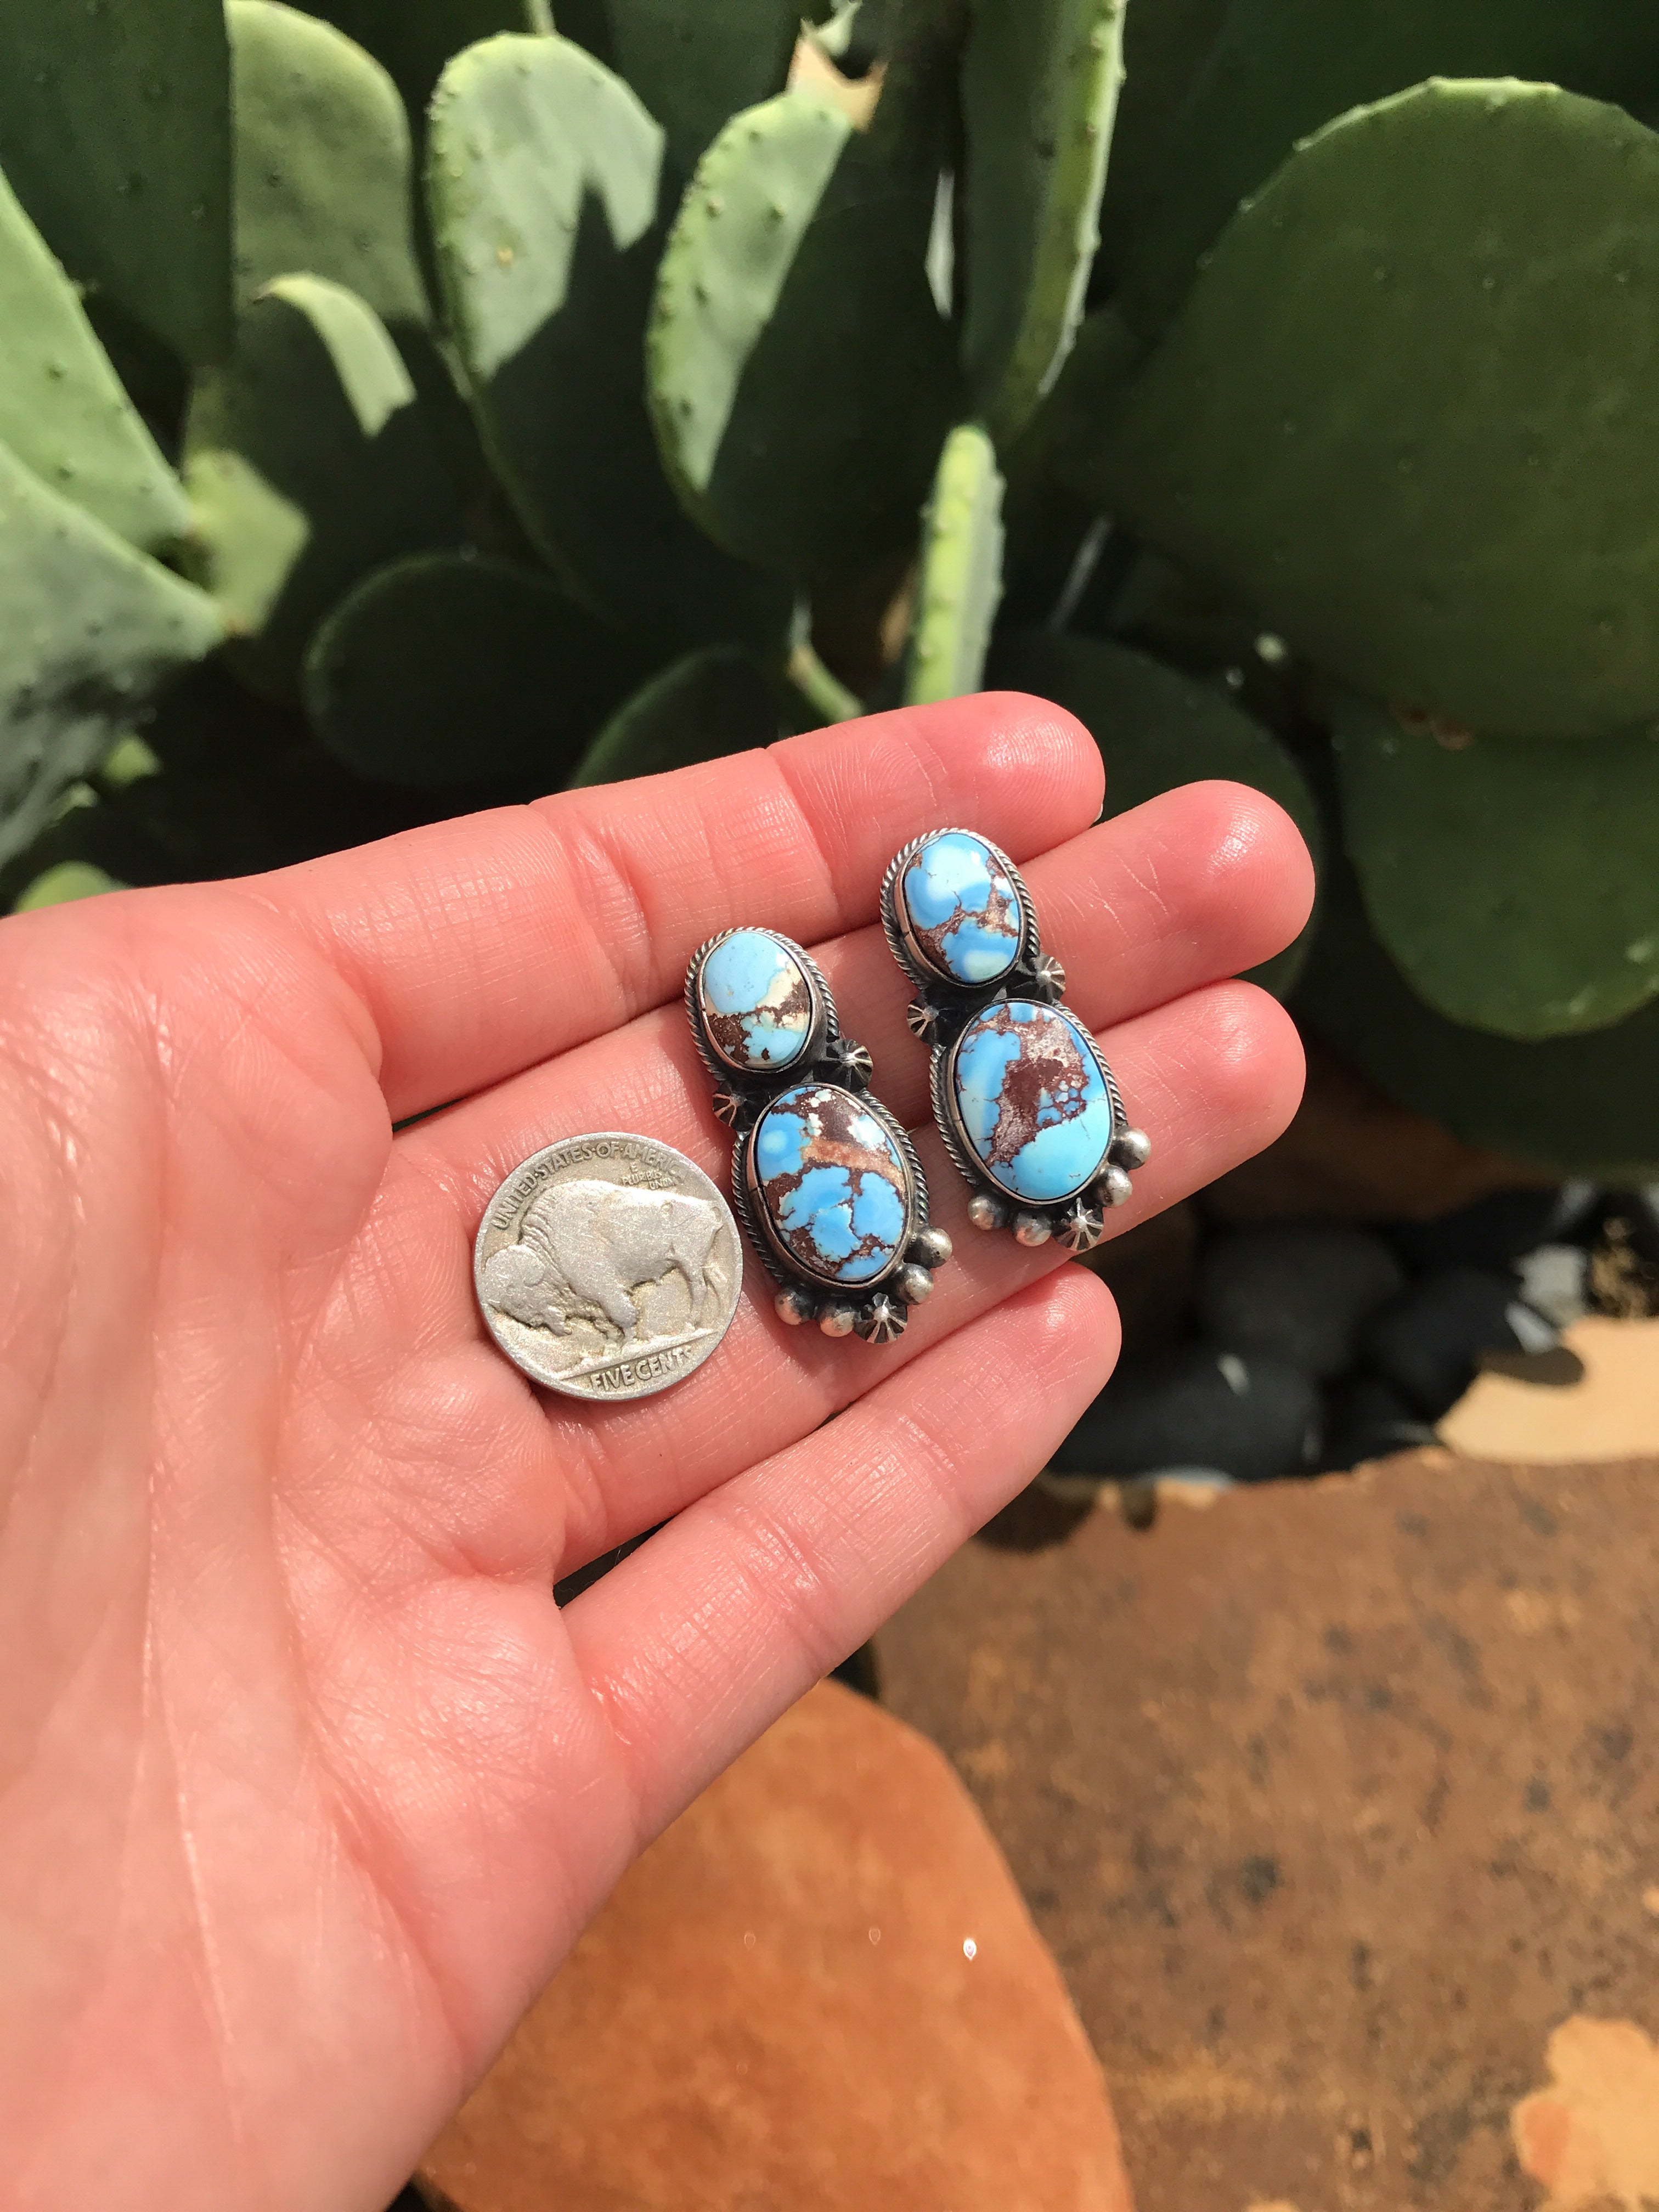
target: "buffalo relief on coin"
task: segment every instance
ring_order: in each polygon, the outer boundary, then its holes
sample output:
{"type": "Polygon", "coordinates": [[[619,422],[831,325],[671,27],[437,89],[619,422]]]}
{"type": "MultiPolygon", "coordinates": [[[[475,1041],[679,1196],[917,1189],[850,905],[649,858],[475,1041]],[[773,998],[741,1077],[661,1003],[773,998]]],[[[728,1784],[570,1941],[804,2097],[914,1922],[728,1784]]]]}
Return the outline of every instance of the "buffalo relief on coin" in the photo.
{"type": "Polygon", "coordinates": [[[690,963],[685,997],[693,1033],[715,1085],[714,1112],[736,1132],[732,1172],[737,1207],[753,1246],[778,1286],[775,1309],[793,1327],[815,1321],[831,1337],[857,1333],[872,1343],[890,1342],[904,1330],[910,1308],[931,1293],[933,1271],[951,1255],[950,1238],[929,1225],[927,1183],[905,1128],[868,1091],[872,1065],[865,1048],[840,1034],[834,1000],[823,974],[800,946],[774,931],[741,927],[709,940],[690,963]]]}
{"type": "Polygon", "coordinates": [[[684,1379],[711,1355],[731,1324],[741,1285],[741,1250],[731,1211],[717,1188],[694,1164],[665,1144],[626,1133],[599,1133],[564,1139],[522,1163],[501,1183],[485,1212],[475,1249],[475,1283],[483,1316],[498,1346],[534,1381],[575,1397],[610,1399],[642,1397],[684,1379]]]}

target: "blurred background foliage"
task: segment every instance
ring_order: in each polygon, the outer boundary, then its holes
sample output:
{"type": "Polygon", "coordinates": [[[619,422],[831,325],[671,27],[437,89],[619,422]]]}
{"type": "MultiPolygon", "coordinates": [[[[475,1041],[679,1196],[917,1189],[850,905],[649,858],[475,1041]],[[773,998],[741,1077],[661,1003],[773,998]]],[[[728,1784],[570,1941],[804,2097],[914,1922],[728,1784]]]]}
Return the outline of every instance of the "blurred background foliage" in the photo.
{"type": "Polygon", "coordinates": [[[1659,15],[1617,0],[878,0],[800,14],[777,0],[10,0],[0,23],[0,855],[8,906],[261,868],[488,802],[669,768],[877,707],[1012,684],[1061,701],[1097,733],[1115,811],[1196,776],[1236,776],[1285,805],[1316,848],[1322,896],[1310,930],[1261,978],[1392,1094],[1474,1142],[1604,1181],[1659,1176],[1659,15]]]}

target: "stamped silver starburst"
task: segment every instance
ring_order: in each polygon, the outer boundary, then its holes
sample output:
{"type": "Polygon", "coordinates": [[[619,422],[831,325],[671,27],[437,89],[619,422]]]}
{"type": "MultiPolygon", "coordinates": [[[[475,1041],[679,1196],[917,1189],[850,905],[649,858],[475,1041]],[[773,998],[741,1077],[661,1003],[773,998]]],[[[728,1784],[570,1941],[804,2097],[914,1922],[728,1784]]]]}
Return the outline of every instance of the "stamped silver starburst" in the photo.
{"type": "Polygon", "coordinates": [[[1067,1207],[1056,1224],[1054,1232],[1058,1241],[1074,1255],[1091,1250],[1101,1242],[1104,1235],[1104,1218],[1101,1210],[1079,1199],[1067,1207]]]}
{"type": "Polygon", "coordinates": [[[847,1088],[860,1091],[867,1089],[872,1078],[873,1065],[871,1054],[864,1046],[847,1037],[837,1037],[828,1045],[823,1054],[823,1062],[834,1079],[847,1088]]]}
{"type": "Polygon", "coordinates": [[[906,1019],[911,1032],[923,1044],[932,1044],[938,1023],[934,1011],[924,999],[918,997],[908,1004],[906,1019]]]}
{"type": "Polygon", "coordinates": [[[1057,1002],[1064,996],[1066,982],[1066,972],[1062,963],[1053,955],[1042,955],[1033,963],[1032,970],[1038,995],[1050,1002],[1057,1002]]]}
{"type": "Polygon", "coordinates": [[[884,1344],[893,1341],[903,1333],[908,1322],[908,1309],[884,1294],[879,1294],[860,1310],[856,1325],[860,1336],[872,1344],[884,1344]]]}
{"type": "Polygon", "coordinates": [[[728,1086],[721,1085],[715,1090],[711,1103],[715,1115],[723,1123],[729,1127],[735,1125],[743,1109],[743,1100],[736,1091],[728,1086]]]}

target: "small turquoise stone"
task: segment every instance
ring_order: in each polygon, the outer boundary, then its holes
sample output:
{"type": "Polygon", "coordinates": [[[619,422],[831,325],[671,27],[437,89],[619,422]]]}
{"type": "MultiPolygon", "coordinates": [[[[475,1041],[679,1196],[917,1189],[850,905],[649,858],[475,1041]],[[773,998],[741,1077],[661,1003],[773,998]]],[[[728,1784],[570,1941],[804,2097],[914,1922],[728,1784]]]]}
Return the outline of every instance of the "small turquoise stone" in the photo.
{"type": "Polygon", "coordinates": [[[830,1283],[854,1286],[871,1282],[893,1265],[908,1241],[910,1185],[905,1163],[891,1134],[861,1099],[832,1085],[804,1085],[784,1092],[757,1121],[751,1140],[750,1170],[758,1197],[779,1243],[806,1273],[830,1283]]]}
{"type": "Polygon", "coordinates": [[[990,1177],[1011,1198],[1034,1205],[1058,1203],[1081,1192],[1103,1172],[1115,1131],[1113,1109],[1103,1066],[1089,1036],[1065,1009],[1027,1000],[1014,1000],[989,1006],[968,1024],[956,1048],[951,1071],[957,1106],[973,1150],[990,1177]]]}
{"type": "Polygon", "coordinates": [[[1010,971],[1021,954],[1024,921],[1013,881],[985,841],[966,831],[947,831],[927,840],[903,870],[897,893],[909,934],[924,961],[939,975],[958,984],[975,986],[996,982],[1010,971]]]}
{"type": "Polygon", "coordinates": [[[715,1052],[726,1064],[744,1073],[771,1072],[788,1067],[802,1055],[813,1026],[812,995],[807,975],[787,946],[765,931],[749,929],[731,933],[705,957],[698,979],[698,997],[705,1029],[715,1052]]]}

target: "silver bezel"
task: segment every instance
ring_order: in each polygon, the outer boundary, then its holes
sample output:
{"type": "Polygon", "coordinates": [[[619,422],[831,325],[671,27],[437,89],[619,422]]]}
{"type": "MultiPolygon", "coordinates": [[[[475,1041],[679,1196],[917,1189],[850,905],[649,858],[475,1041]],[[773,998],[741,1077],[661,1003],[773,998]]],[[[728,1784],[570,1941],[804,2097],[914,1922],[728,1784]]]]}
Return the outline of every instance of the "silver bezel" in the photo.
{"type": "Polygon", "coordinates": [[[879,899],[884,932],[896,961],[924,993],[932,990],[951,994],[951,1001],[992,995],[1008,988],[1012,981],[1042,956],[1040,930],[1033,902],[1020,871],[1006,852],[981,832],[952,825],[930,830],[911,840],[891,860],[884,878],[879,899]],[[970,837],[985,846],[1009,876],[1020,908],[1023,926],[1019,947],[1006,972],[993,982],[968,985],[934,969],[923,957],[907,925],[897,893],[902,873],[921,848],[939,838],[953,835],[970,837]]]}
{"type": "Polygon", "coordinates": [[[925,1176],[908,1133],[888,1108],[869,1093],[846,1092],[861,1109],[871,1113],[894,1141],[907,1175],[906,1225],[894,1260],[878,1274],[856,1285],[842,1284],[806,1269],[778,1238],[756,1184],[753,1155],[760,1124],[767,1111],[792,1089],[808,1086],[845,1091],[845,1086],[806,1075],[798,1082],[781,1088],[734,1146],[732,1172],[734,1204],[752,1247],[780,1288],[805,1290],[822,1302],[861,1305],[890,1283],[906,1263],[910,1242],[930,1225],[929,1197],[925,1176]]]}
{"type": "Polygon", "coordinates": [[[803,947],[781,933],[760,926],[744,925],[720,932],[699,947],[688,965],[684,996],[693,1037],[706,1069],[716,1084],[737,1084],[757,1089],[805,1079],[804,1072],[818,1063],[830,1042],[841,1034],[834,996],[820,968],[803,947]],[[701,975],[710,955],[735,935],[763,935],[778,945],[800,967],[806,978],[813,1007],[812,1022],[800,1052],[785,1066],[758,1070],[736,1066],[719,1053],[707,1029],[700,991],[701,975]]]}
{"type": "Polygon", "coordinates": [[[1090,1032],[1071,1010],[1034,1000],[1011,1000],[996,1003],[1027,1003],[1048,1012],[1063,1013],[1081,1037],[1103,1075],[1111,1114],[1111,1133],[1098,1164],[1085,1181],[1060,1198],[1033,1202],[1008,1189],[987,1168],[972,1145],[957,1104],[955,1076],[957,1052],[976,1013],[951,1042],[933,1048],[930,1067],[932,1102],[935,1121],[948,1156],[963,1179],[1017,1212],[1055,1222],[1066,1208],[1097,1186],[1111,1160],[1111,1148],[1128,1127],[1122,1097],[1110,1066],[1090,1032]]]}

